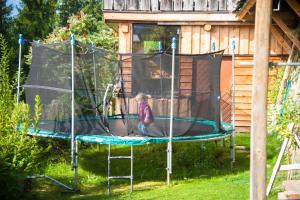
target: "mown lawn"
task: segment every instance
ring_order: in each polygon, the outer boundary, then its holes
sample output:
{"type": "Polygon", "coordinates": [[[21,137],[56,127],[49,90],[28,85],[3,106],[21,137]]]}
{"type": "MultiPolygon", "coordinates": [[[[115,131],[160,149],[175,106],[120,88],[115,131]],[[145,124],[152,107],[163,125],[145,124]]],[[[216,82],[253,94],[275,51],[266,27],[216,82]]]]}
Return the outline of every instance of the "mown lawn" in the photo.
{"type": "MultiPolygon", "coordinates": [[[[39,199],[119,199],[231,199],[249,199],[249,148],[250,138],[248,134],[237,134],[236,139],[237,148],[236,155],[236,161],[234,170],[230,170],[229,147],[229,139],[224,148],[221,142],[201,142],[177,143],[174,145],[172,186],[168,187],[166,184],[166,144],[149,145],[134,147],[134,191],[130,196],[129,191],[129,180],[114,180],[111,185],[112,193],[109,197],[107,194],[107,149],[105,145],[88,145],[86,144],[80,145],[79,174],[79,184],[80,192],[76,193],[66,193],[62,188],[55,185],[48,181],[42,179],[33,181],[33,193],[39,199]]],[[[72,179],[72,172],[70,168],[69,160],[67,158],[63,161],[48,163],[46,170],[46,174],[54,177],[66,183],[71,183],[72,179]]],[[[268,173],[271,173],[272,167],[275,162],[279,146],[277,139],[270,137],[268,139],[268,173]]],[[[112,175],[129,175],[130,171],[130,163],[126,160],[112,161],[112,175]]],[[[123,146],[113,147],[112,154],[119,155],[129,155],[130,148],[123,146]]],[[[278,180],[269,199],[277,199],[276,192],[281,191],[280,182],[278,180]]]]}

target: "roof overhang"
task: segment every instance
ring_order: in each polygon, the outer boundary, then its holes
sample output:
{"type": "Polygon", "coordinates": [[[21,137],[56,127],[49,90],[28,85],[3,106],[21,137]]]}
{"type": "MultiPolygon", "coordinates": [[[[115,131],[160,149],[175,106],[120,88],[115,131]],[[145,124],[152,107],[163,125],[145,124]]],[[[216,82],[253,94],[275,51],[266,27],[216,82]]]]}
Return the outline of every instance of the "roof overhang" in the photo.
{"type": "Polygon", "coordinates": [[[243,6],[239,12],[237,13],[236,17],[240,18],[239,19],[244,21],[251,8],[255,5],[256,1],[257,0],[248,0],[243,6]]]}

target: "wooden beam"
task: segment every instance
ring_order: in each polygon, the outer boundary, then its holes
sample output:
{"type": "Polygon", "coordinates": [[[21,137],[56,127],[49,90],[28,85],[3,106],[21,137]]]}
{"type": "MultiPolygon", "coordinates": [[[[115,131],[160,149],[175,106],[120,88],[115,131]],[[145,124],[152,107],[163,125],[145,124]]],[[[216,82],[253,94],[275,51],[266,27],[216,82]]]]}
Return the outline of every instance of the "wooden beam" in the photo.
{"type": "MultiPolygon", "coordinates": [[[[209,22],[209,24],[213,26],[213,25],[228,26],[254,26],[254,21],[252,22],[246,21],[248,22],[236,21],[212,21],[214,22],[209,22]]],[[[208,23],[207,22],[208,21],[191,22],[179,22],[173,21],[175,22],[159,22],[156,24],[161,25],[183,25],[198,26],[202,26],[208,23]]]]}
{"type": "Polygon", "coordinates": [[[295,0],[286,0],[286,1],[289,5],[295,12],[300,18],[300,4],[295,0]]]}
{"type": "Polygon", "coordinates": [[[294,44],[300,51],[300,42],[297,38],[288,27],[284,22],[279,16],[278,14],[274,13],[273,12],[272,18],[275,22],[287,36],[294,44]]]}
{"type": "Polygon", "coordinates": [[[249,11],[254,5],[256,2],[256,0],[248,0],[241,9],[238,13],[237,16],[240,20],[243,20],[249,11]]]}
{"type": "Polygon", "coordinates": [[[288,43],[276,28],[275,26],[271,26],[271,32],[272,34],[278,42],[285,50],[289,52],[291,51],[291,47],[288,43]]]}
{"type": "Polygon", "coordinates": [[[220,21],[224,22],[229,21],[239,21],[239,19],[232,13],[176,13],[172,12],[168,13],[157,13],[145,12],[141,13],[131,12],[112,12],[104,11],[104,17],[105,21],[111,21],[118,22],[125,21],[146,22],[199,22],[204,21],[208,22],[215,21],[220,21]]]}
{"type": "Polygon", "coordinates": [[[284,157],[284,153],[285,153],[288,146],[289,140],[289,138],[285,138],[281,146],[279,154],[274,167],[272,172],[268,186],[266,192],[267,196],[269,194],[271,190],[277,175],[277,174],[280,169],[281,162],[283,157],[284,157]]]}
{"type": "Polygon", "coordinates": [[[281,165],[280,167],[280,171],[285,171],[296,170],[300,170],[300,164],[292,164],[288,165],[281,165]]]}
{"type": "Polygon", "coordinates": [[[267,102],[268,80],[269,63],[270,43],[270,30],[271,22],[272,4],[272,0],[257,0],[256,4],[255,21],[255,47],[254,62],[255,62],[253,74],[252,97],[251,133],[251,142],[250,165],[250,200],[266,200],[266,160],[267,156],[266,149],[267,125],[267,102]]]}

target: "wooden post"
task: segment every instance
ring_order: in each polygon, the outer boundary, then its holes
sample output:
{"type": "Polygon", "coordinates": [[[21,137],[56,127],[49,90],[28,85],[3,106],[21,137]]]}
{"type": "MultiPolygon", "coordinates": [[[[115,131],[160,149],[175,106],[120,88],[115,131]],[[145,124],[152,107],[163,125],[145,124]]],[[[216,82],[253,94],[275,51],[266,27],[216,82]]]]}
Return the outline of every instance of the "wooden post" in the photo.
{"type": "Polygon", "coordinates": [[[267,125],[267,93],[268,75],[269,61],[270,39],[271,11],[272,13],[272,0],[257,0],[256,3],[255,26],[255,49],[254,60],[255,62],[253,74],[252,97],[252,106],[251,129],[251,150],[250,173],[250,200],[266,200],[266,147],[267,125]]]}

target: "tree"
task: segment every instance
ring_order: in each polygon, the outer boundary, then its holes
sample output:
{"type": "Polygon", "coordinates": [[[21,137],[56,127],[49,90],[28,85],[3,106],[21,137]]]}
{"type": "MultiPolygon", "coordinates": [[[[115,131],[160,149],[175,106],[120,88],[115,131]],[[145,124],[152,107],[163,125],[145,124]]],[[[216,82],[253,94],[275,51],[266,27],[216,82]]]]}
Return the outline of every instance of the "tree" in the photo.
{"type": "Polygon", "coordinates": [[[56,8],[57,4],[57,0],[41,0],[37,1],[33,0],[22,0],[21,4],[22,9],[19,9],[19,14],[15,21],[15,26],[16,32],[23,33],[24,37],[30,39],[38,39],[46,37],[53,29],[55,24],[56,8]]]}
{"type": "Polygon", "coordinates": [[[12,9],[12,7],[11,5],[7,5],[7,0],[1,0],[0,3],[0,16],[1,20],[0,25],[0,33],[7,37],[8,34],[9,26],[11,22],[11,17],[10,17],[12,9]]]}
{"type": "Polygon", "coordinates": [[[71,16],[74,14],[76,14],[82,9],[84,4],[84,0],[61,0],[59,1],[58,10],[58,15],[59,17],[58,22],[59,26],[64,26],[66,25],[69,18],[71,16]]]}
{"type": "Polygon", "coordinates": [[[83,8],[82,11],[87,14],[92,16],[98,20],[102,20],[102,0],[86,0],[83,8]]]}
{"type": "Polygon", "coordinates": [[[68,26],[64,27],[57,27],[52,33],[48,35],[44,42],[48,43],[52,43],[59,42],[65,40],[69,40],[70,34],[73,33],[75,34],[76,40],[86,44],[94,43],[98,47],[100,47],[110,51],[115,52],[117,49],[118,40],[116,32],[101,20],[97,20],[94,16],[83,13],[85,12],[80,12],[79,14],[71,16],[68,20],[68,26]]]}

